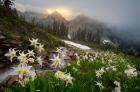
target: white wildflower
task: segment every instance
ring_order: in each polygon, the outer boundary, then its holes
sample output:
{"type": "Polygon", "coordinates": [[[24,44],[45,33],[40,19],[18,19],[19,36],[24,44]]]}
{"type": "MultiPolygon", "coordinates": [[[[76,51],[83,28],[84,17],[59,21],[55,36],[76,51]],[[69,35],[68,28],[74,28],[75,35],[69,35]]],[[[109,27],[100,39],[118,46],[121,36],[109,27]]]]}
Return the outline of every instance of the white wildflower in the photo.
{"type": "Polygon", "coordinates": [[[60,52],[58,53],[62,52],[62,49],[61,48],[57,48],[56,52],[60,52]]]}
{"type": "Polygon", "coordinates": [[[136,77],[137,75],[137,71],[134,67],[128,66],[128,70],[127,68],[124,72],[128,77],[136,77]]]}
{"type": "Polygon", "coordinates": [[[68,83],[69,85],[69,83],[73,85],[72,79],[73,81],[74,78],[69,74],[71,73],[65,74],[64,72],[58,71],[55,73],[55,77],[65,81],[66,83],[66,87],[68,83]]]}
{"type": "Polygon", "coordinates": [[[39,43],[38,44],[38,39],[31,38],[33,39],[31,41],[29,38],[29,40],[31,44],[29,45],[34,46],[36,47],[39,43]]]}
{"type": "Polygon", "coordinates": [[[38,57],[37,57],[36,61],[38,62],[41,67],[43,63],[44,62],[42,57],[40,56],[38,57]]]}
{"type": "Polygon", "coordinates": [[[66,87],[69,83],[73,85],[72,79],[73,80],[74,79],[70,74],[69,72],[67,75],[66,73],[64,79],[66,82],[66,87]]]}
{"type": "Polygon", "coordinates": [[[15,54],[17,53],[17,49],[16,51],[14,47],[13,50],[11,47],[8,52],[8,53],[5,54],[5,56],[10,57],[10,61],[12,61],[13,58],[18,56],[15,54]]]}
{"type": "Polygon", "coordinates": [[[18,77],[18,82],[23,86],[24,86],[28,83],[30,79],[33,80],[34,80],[36,75],[35,70],[30,69],[33,67],[31,66],[27,66],[27,64],[20,64],[16,67],[13,67],[14,70],[17,75],[18,73],[19,79],[18,77]]]}
{"type": "Polygon", "coordinates": [[[31,63],[34,63],[35,59],[34,61],[34,58],[30,58],[27,60],[31,63]]]}
{"type": "Polygon", "coordinates": [[[42,90],[38,89],[37,88],[36,92],[40,92],[42,90]]]}
{"type": "Polygon", "coordinates": [[[106,70],[107,71],[111,68],[107,67],[105,68],[106,70]]]}
{"type": "Polygon", "coordinates": [[[28,55],[30,57],[35,57],[35,52],[34,54],[33,50],[28,50],[27,56],[28,55]]]}
{"type": "Polygon", "coordinates": [[[30,75],[31,80],[33,81],[35,79],[36,75],[35,70],[31,70],[29,75],[30,75]]]}
{"type": "Polygon", "coordinates": [[[36,46],[39,52],[44,51],[44,45],[42,44],[38,44],[40,45],[36,46]]]}
{"type": "Polygon", "coordinates": [[[110,64],[114,63],[113,62],[113,61],[109,59],[108,62],[110,64]]]}
{"type": "Polygon", "coordinates": [[[18,82],[19,82],[24,88],[26,84],[30,81],[28,76],[27,78],[21,79],[19,78],[18,82]]]}
{"type": "Polygon", "coordinates": [[[28,66],[25,64],[20,64],[16,67],[13,67],[13,68],[17,74],[22,75],[28,75],[30,72],[30,70],[32,66],[28,66]]]}
{"type": "Polygon", "coordinates": [[[69,64],[68,62],[67,66],[71,66],[70,62],[69,64]]]}
{"type": "Polygon", "coordinates": [[[110,66],[110,69],[113,71],[117,71],[117,68],[114,66],[110,66]]]}
{"type": "Polygon", "coordinates": [[[116,81],[114,81],[114,83],[116,86],[112,92],[121,92],[121,87],[120,82],[116,81]]]}
{"type": "Polygon", "coordinates": [[[55,56],[55,54],[53,59],[49,59],[53,61],[54,62],[50,65],[56,68],[59,67],[61,67],[62,63],[61,65],[62,59],[58,56],[60,55],[55,56]]]}
{"type": "Polygon", "coordinates": [[[24,50],[23,52],[18,54],[20,54],[18,57],[19,61],[22,63],[27,63],[28,62],[27,58],[27,54],[24,53],[24,50]]]}
{"type": "Polygon", "coordinates": [[[65,75],[64,72],[58,71],[55,73],[55,77],[57,78],[64,79],[65,75]]]}
{"type": "Polygon", "coordinates": [[[96,75],[97,77],[101,77],[105,71],[104,68],[102,68],[96,71],[96,75]]]}
{"type": "Polygon", "coordinates": [[[77,63],[78,66],[80,66],[80,60],[78,60],[77,63]]]}
{"type": "Polygon", "coordinates": [[[104,89],[104,87],[101,82],[96,82],[96,84],[100,89],[104,89]]]}

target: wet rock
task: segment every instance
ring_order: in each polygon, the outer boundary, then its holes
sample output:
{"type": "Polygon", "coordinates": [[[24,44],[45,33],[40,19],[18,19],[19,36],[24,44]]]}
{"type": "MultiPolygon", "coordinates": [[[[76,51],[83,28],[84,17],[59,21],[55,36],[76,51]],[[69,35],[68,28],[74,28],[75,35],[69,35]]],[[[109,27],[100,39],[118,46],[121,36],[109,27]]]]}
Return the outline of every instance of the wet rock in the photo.
{"type": "Polygon", "coordinates": [[[2,41],[6,39],[6,37],[2,35],[0,35],[0,41],[2,41]]]}
{"type": "MultiPolygon", "coordinates": [[[[0,29],[0,34],[2,34],[2,31],[0,29]]],[[[0,27],[1,27],[1,26],[0,25],[0,27]]]]}
{"type": "Polygon", "coordinates": [[[18,79],[18,75],[9,75],[4,82],[7,84],[11,85],[16,83],[18,79]]]}
{"type": "Polygon", "coordinates": [[[0,63],[0,68],[3,68],[5,65],[2,63],[0,63]]]}
{"type": "Polygon", "coordinates": [[[21,42],[14,40],[13,40],[9,43],[13,46],[16,47],[20,45],[21,43],[21,42]]]}
{"type": "Polygon", "coordinates": [[[71,50],[67,53],[68,55],[68,56],[72,58],[75,57],[75,52],[71,50]]]}

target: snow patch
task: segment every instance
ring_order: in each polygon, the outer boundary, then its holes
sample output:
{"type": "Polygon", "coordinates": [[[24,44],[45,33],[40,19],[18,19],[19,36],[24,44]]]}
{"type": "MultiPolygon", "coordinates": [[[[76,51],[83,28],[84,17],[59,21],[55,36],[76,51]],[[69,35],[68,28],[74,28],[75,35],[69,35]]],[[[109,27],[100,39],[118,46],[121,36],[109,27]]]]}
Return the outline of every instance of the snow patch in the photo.
{"type": "Polygon", "coordinates": [[[91,48],[85,45],[82,45],[71,41],[63,40],[61,40],[67,44],[74,46],[80,49],[86,50],[90,50],[91,48]]]}

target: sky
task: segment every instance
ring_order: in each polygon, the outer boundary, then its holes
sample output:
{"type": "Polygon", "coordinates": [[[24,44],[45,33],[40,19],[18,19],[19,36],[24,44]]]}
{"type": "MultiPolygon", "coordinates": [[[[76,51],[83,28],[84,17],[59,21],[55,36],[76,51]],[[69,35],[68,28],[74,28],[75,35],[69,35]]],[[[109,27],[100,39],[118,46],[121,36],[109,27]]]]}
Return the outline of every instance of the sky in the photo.
{"type": "Polygon", "coordinates": [[[121,27],[128,27],[138,29],[140,29],[140,0],[16,0],[15,5],[18,10],[23,11],[23,12],[28,10],[33,11],[34,11],[46,14],[50,14],[54,11],[57,11],[64,16],[67,20],[71,20],[72,19],[80,14],[83,14],[97,20],[109,24],[107,25],[111,25],[121,27]]]}

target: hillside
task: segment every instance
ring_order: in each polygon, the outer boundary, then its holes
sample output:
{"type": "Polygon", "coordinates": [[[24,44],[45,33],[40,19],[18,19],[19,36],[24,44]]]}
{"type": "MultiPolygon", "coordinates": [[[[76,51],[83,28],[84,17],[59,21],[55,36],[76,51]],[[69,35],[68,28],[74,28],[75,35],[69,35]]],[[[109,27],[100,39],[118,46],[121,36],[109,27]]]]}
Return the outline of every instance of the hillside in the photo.
{"type": "Polygon", "coordinates": [[[106,25],[102,23],[83,15],[78,16],[74,19],[70,21],[65,20],[63,16],[57,12],[52,13],[52,14],[45,17],[40,14],[32,12],[23,13],[27,16],[18,16],[19,13],[22,14],[22,12],[17,12],[17,10],[12,7],[14,0],[0,0],[0,92],[140,92],[140,57],[128,54],[121,51],[115,44],[116,37],[106,25]]]}
{"type": "Polygon", "coordinates": [[[0,65],[0,67],[3,67],[6,65],[3,66],[3,64],[5,64],[10,61],[5,60],[6,58],[2,56],[8,51],[9,48],[27,49],[28,49],[28,44],[29,44],[28,40],[32,38],[36,38],[43,43],[44,43],[44,46],[47,51],[51,51],[53,49],[57,47],[65,45],[58,39],[60,38],[57,38],[49,33],[45,30],[43,30],[40,28],[32,24],[25,21],[22,17],[12,16],[8,17],[2,16],[0,18],[0,42],[1,40],[0,49],[0,60],[2,65],[0,65]]]}
{"type": "MultiPolygon", "coordinates": [[[[121,30],[120,34],[118,29],[117,31],[116,29],[111,27],[106,24],[91,18],[85,15],[80,15],[69,21],[66,20],[61,14],[56,11],[51,14],[47,15],[45,18],[39,19],[41,20],[36,23],[43,28],[47,29],[49,33],[54,34],[52,35],[58,36],[64,39],[68,39],[73,41],[82,43],[86,44],[91,45],[94,47],[99,47],[103,45],[103,49],[104,47],[104,41],[105,41],[109,42],[107,44],[111,45],[113,48],[118,49],[122,49],[121,51],[135,55],[138,55],[140,51],[139,48],[139,41],[137,36],[132,36],[132,39],[128,36],[128,31],[122,30],[121,30]],[[138,39],[134,40],[133,39],[137,38],[138,39]],[[71,39],[68,38],[70,37],[71,39]],[[126,32],[127,34],[125,34],[126,32]],[[96,46],[97,45],[99,46],[96,46]]],[[[130,33],[129,35],[131,36],[132,34],[130,33]]],[[[36,20],[38,20],[37,17],[36,20]]],[[[34,14],[37,15],[39,14],[34,14]]]]}
{"type": "Polygon", "coordinates": [[[112,34],[110,29],[104,24],[84,15],[81,15],[77,16],[77,17],[70,21],[69,28],[69,32],[71,35],[73,39],[78,39],[79,41],[81,39],[83,41],[92,43],[97,44],[102,44],[103,40],[108,40],[113,42],[113,34],[112,34]],[[80,37],[79,38],[79,39],[78,38],[79,33],[82,36],[80,37]]]}
{"type": "MultiPolygon", "coordinates": [[[[58,36],[63,35],[65,35],[66,36],[62,38],[68,39],[67,38],[67,36],[68,34],[63,34],[63,31],[68,31],[68,32],[71,37],[72,40],[77,40],[86,42],[97,43],[99,44],[102,43],[103,40],[109,40],[113,42],[115,42],[114,39],[116,39],[109,28],[104,24],[88,17],[89,16],[81,15],[78,16],[72,20],[68,21],[59,13],[57,11],[53,12],[54,13],[48,15],[44,18],[43,16],[41,20],[41,17],[39,22],[38,20],[39,18],[35,17],[34,17],[36,21],[38,21],[38,22],[36,23],[39,24],[41,27],[46,28],[47,28],[49,32],[54,33],[56,32],[58,36]],[[60,31],[58,32],[55,31],[60,31]],[[80,37],[79,35],[80,33],[80,37]],[[58,30],[59,29],[61,30],[58,30]]],[[[26,19],[28,20],[29,18],[33,19],[33,16],[32,18],[28,16],[29,14],[32,15],[32,12],[28,12],[28,14],[25,12],[24,14],[26,19]]],[[[35,15],[37,16],[38,14],[33,15],[35,16],[35,15]]]]}

